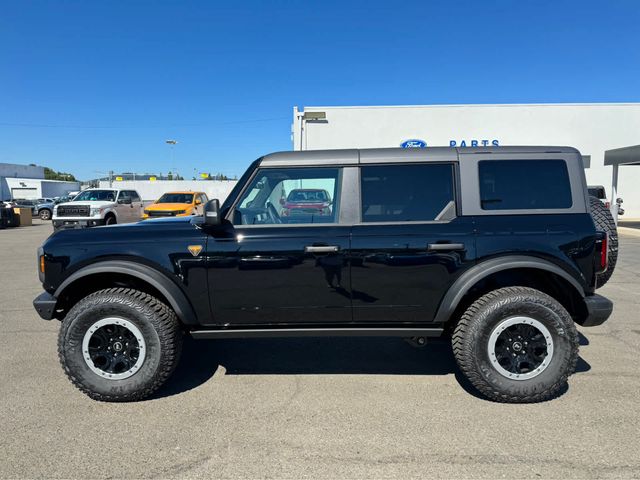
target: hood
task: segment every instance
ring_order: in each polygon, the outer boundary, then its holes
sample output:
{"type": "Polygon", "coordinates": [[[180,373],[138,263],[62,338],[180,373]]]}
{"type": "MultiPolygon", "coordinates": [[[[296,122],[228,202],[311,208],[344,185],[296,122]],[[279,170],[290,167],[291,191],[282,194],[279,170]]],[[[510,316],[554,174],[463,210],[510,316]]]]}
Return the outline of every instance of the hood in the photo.
{"type": "Polygon", "coordinates": [[[145,206],[145,210],[154,210],[169,211],[182,210],[186,210],[193,207],[193,204],[181,203],[156,203],[145,206]]]}
{"type": "Polygon", "coordinates": [[[71,244],[80,248],[81,242],[96,243],[125,243],[140,240],[159,240],[165,237],[169,231],[174,229],[179,230],[186,228],[196,228],[196,226],[189,224],[203,217],[177,217],[161,218],[142,221],[135,223],[129,223],[106,226],[97,226],[93,228],[61,230],[54,232],[45,243],[71,244]]]}

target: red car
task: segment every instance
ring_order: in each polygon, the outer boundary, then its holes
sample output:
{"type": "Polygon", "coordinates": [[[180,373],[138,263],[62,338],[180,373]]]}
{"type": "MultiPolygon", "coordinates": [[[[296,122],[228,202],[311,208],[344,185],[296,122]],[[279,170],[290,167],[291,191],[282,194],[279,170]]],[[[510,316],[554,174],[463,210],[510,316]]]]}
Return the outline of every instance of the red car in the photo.
{"type": "Polygon", "coordinates": [[[290,216],[298,214],[315,215],[331,215],[331,199],[328,192],[322,189],[294,189],[289,194],[285,200],[281,201],[283,207],[282,216],[290,216]]]}

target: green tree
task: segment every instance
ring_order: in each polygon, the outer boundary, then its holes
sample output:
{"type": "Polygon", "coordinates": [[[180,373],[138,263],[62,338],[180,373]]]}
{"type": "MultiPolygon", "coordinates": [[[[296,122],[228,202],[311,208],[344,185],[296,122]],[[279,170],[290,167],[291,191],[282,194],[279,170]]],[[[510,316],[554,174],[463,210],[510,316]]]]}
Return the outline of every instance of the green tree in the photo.
{"type": "Polygon", "coordinates": [[[45,179],[48,180],[54,180],[73,181],[77,181],[74,175],[64,172],[58,172],[51,169],[47,167],[44,167],[45,179]]]}

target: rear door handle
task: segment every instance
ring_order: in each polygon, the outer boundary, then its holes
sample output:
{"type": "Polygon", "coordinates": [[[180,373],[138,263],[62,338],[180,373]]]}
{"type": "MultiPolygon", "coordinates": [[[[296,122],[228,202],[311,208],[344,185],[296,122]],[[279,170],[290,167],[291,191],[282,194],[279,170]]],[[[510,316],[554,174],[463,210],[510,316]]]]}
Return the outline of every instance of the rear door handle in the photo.
{"type": "Polygon", "coordinates": [[[448,251],[465,250],[465,247],[463,243],[429,243],[428,246],[428,251],[448,251]]]}
{"type": "Polygon", "coordinates": [[[334,253],[339,251],[340,247],[338,246],[328,246],[324,245],[322,246],[312,245],[310,246],[305,246],[305,252],[308,253],[334,253]]]}

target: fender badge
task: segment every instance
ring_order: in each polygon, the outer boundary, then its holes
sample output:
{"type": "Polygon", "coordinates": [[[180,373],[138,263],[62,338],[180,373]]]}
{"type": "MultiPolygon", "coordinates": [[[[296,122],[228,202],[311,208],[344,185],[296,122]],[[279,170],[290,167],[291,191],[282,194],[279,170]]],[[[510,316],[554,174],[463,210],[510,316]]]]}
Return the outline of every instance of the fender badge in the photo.
{"type": "Polygon", "coordinates": [[[188,251],[193,255],[191,256],[197,257],[201,252],[203,248],[203,246],[201,245],[189,245],[188,247],[188,251]]]}

